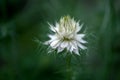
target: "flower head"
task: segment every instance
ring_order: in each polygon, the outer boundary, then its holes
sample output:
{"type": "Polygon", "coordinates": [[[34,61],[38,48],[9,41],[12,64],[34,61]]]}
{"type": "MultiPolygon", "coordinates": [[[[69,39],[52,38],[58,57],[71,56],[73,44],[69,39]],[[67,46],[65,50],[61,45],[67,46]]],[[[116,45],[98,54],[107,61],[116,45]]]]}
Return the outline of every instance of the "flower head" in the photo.
{"type": "Polygon", "coordinates": [[[81,29],[83,25],[84,24],[79,25],[79,21],[77,22],[72,18],[69,16],[64,16],[66,17],[62,17],[59,22],[54,25],[56,26],[54,26],[50,24],[49,25],[52,32],[53,32],[55,33],[51,35],[51,34],[48,35],[50,39],[50,40],[45,42],[45,44],[50,45],[51,48],[56,49],[57,49],[58,53],[64,50],[65,49],[66,49],[72,53],[73,51],[74,53],[79,55],[79,48],[85,50],[83,49],[87,49],[86,48],[83,44],[88,42],[84,40],[83,39],[85,35],[86,34],[81,33],[81,34],[78,33],[81,29]]]}

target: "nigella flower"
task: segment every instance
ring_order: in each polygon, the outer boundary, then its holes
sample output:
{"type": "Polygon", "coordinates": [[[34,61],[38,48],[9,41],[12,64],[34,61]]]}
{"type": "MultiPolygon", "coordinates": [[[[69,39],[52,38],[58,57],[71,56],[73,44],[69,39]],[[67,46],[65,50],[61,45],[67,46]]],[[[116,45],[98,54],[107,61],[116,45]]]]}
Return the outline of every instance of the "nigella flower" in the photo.
{"type": "Polygon", "coordinates": [[[81,33],[80,34],[78,33],[81,29],[83,26],[83,24],[80,25],[78,20],[78,22],[77,22],[72,18],[69,16],[64,16],[66,17],[62,17],[59,22],[54,25],[56,26],[54,26],[50,24],[49,25],[52,32],[54,32],[54,34],[50,34],[48,35],[50,39],[50,40],[45,42],[45,44],[50,45],[51,48],[56,49],[57,49],[57,51],[58,53],[64,50],[65,49],[70,52],[72,53],[73,52],[78,55],[79,55],[79,49],[87,49],[83,44],[88,42],[82,39],[85,37],[85,34],[81,33]]]}

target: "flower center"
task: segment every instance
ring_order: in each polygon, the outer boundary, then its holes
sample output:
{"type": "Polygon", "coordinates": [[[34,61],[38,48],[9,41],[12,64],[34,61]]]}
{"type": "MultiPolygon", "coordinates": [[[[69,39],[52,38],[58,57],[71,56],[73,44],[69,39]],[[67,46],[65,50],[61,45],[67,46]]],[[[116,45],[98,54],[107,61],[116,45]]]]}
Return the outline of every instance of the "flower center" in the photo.
{"type": "Polygon", "coordinates": [[[64,36],[63,39],[63,41],[69,41],[73,40],[73,38],[69,38],[64,36]]]}

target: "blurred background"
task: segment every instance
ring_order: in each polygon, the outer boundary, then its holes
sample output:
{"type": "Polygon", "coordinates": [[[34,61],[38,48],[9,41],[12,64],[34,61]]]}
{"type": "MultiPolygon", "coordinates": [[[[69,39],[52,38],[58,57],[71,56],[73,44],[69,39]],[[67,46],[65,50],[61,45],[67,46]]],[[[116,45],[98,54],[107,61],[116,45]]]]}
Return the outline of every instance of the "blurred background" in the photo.
{"type": "Polygon", "coordinates": [[[75,18],[76,21],[81,20],[81,22],[84,22],[84,26],[87,30],[87,35],[88,35],[86,39],[88,42],[87,46],[88,50],[84,52],[85,51],[81,52],[81,56],[73,55],[71,60],[71,64],[72,70],[71,80],[120,80],[120,0],[0,0],[0,80],[67,80],[67,76],[71,72],[66,72],[66,67],[65,58],[60,55],[61,54],[57,55],[48,56],[46,48],[46,46],[44,46],[35,41],[36,39],[43,42],[49,39],[47,36],[48,33],[50,33],[49,26],[47,23],[48,22],[52,24],[59,20],[61,16],[70,15],[70,16],[75,18]]]}

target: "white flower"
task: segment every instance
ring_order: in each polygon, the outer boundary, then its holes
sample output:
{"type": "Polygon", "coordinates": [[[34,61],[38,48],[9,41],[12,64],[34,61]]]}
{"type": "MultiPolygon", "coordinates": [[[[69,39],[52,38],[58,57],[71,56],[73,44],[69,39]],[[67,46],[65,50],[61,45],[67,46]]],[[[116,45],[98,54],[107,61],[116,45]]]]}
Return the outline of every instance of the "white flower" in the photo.
{"type": "Polygon", "coordinates": [[[66,17],[62,17],[59,22],[59,23],[56,22],[55,26],[54,26],[50,24],[49,23],[50,27],[50,28],[54,33],[53,35],[49,34],[48,37],[49,35],[50,40],[45,42],[45,44],[50,45],[51,48],[56,49],[57,49],[58,53],[64,50],[65,49],[66,49],[72,53],[73,52],[78,55],[79,55],[79,48],[85,50],[83,49],[87,49],[86,48],[83,44],[88,42],[82,39],[85,37],[85,34],[81,33],[81,34],[78,33],[81,29],[83,25],[84,24],[79,25],[79,20],[77,23],[72,17],[72,20],[70,16],[64,16],[66,17]]]}

